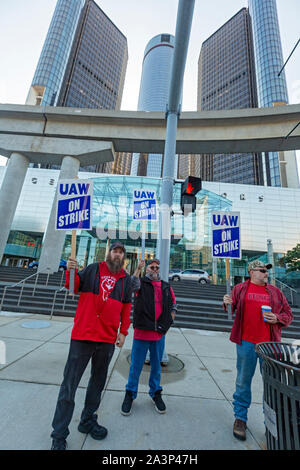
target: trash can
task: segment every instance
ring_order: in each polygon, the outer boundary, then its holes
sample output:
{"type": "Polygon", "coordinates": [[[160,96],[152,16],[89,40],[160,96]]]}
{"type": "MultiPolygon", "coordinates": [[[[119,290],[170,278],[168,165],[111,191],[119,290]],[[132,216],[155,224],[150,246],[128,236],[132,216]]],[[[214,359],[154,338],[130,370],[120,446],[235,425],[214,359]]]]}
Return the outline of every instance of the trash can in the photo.
{"type": "Polygon", "coordinates": [[[267,443],[268,450],[300,450],[300,344],[292,343],[267,342],[257,344],[255,349],[260,358],[262,358],[262,373],[264,389],[264,412],[267,443]]]}

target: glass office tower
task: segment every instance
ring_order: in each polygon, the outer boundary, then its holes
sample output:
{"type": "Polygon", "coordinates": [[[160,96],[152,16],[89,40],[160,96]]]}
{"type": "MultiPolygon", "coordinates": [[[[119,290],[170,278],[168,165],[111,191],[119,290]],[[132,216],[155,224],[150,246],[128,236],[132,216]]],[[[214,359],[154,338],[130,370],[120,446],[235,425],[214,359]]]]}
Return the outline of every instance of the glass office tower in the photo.
{"type": "MultiPolygon", "coordinates": [[[[258,103],[259,107],[269,107],[278,104],[288,104],[288,94],[284,69],[278,77],[278,74],[283,65],[283,58],[278,19],[277,11],[276,0],[249,0],[249,10],[252,22],[256,70],[257,75],[258,103]]],[[[272,186],[281,186],[281,182],[278,153],[274,152],[270,152],[265,155],[267,169],[269,166],[270,177],[267,182],[272,186]]]]}
{"type": "Polygon", "coordinates": [[[50,25],[42,50],[33,79],[31,87],[27,100],[27,104],[48,105],[53,106],[57,105],[57,101],[66,69],[78,24],[81,13],[86,0],[58,0],[50,25]]]}
{"type": "MultiPolygon", "coordinates": [[[[28,104],[104,109],[120,109],[128,57],[127,39],[122,33],[93,0],[58,0],[45,42],[42,51],[27,100],[28,104]]],[[[114,162],[84,167],[84,171],[111,172],[114,168],[114,162]]],[[[119,160],[123,158],[128,159],[127,153],[125,156],[120,156],[119,160]]],[[[50,168],[58,168],[56,165],[50,168]]]]}
{"type": "Polygon", "coordinates": [[[98,6],[95,2],[90,0],[85,3],[77,29],[61,89],[57,105],[62,106],[111,109],[120,109],[128,57],[127,44],[127,39],[98,6]]]}
{"type": "MultiPolygon", "coordinates": [[[[197,107],[199,111],[206,110],[236,109],[257,107],[257,97],[252,37],[248,10],[243,8],[220,28],[202,44],[198,65],[198,100],[197,107]]],[[[230,155],[221,154],[217,155],[200,157],[209,167],[213,181],[220,181],[230,183],[261,184],[263,175],[262,176],[261,154],[236,154],[230,155]],[[213,165],[213,171],[210,170],[213,165]]]]}
{"type": "MultiPolygon", "coordinates": [[[[167,34],[161,34],[152,38],[146,46],[144,54],[142,72],[139,95],[138,106],[138,111],[160,111],[165,112],[168,100],[168,96],[171,76],[172,63],[175,40],[174,36],[167,34]]],[[[160,154],[151,154],[147,155],[133,154],[131,171],[131,175],[144,175],[154,177],[161,177],[162,173],[162,168],[163,156],[160,154]]]]}

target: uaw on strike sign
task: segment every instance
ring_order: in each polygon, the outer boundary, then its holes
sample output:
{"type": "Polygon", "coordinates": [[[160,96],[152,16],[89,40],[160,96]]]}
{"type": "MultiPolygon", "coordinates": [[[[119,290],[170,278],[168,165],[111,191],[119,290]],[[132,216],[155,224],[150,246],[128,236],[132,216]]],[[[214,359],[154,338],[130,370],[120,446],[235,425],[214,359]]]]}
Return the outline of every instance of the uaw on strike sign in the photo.
{"type": "Polygon", "coordinates": [[[56,229],[59,230],[67,230],[85,229],[90,230],[92,227],[92,204],[93,182],[90,180],[71,179],[73,180],[58,180],[57,197],[57,206],[56,229]]]}
{"type": "Polygon", "coordinates": [[[212,256],[215,258],[230,258],[241,259],[240,229],[240,212],[213,211],[211,223],[212,225],[212,256]]]}
{"type": "Polygon", "coordinates": [[[135,189],[133,192],[133,220],[157,220],[157,210],[156,191],[152,190],[140,189],[135,189]]]}

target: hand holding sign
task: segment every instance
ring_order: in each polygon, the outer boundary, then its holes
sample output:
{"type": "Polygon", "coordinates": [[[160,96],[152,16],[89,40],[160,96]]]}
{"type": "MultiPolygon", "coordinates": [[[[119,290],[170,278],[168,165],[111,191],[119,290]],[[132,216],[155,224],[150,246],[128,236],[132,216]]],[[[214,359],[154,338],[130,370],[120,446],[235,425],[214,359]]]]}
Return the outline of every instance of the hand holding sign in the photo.
{"type": "Polygon", "coordinates": [[[70,272],[71,269],[76,269],[77,267],[77,260],[73,258],[69,257],[67,263],[67,268],[70,272]]]}
{"type": "Polygon", "coordinates": [[[232,299],[230,295],[226,294],[225,296],[224,294],[223,301],[226,306],[227,305],[232,305],[232,299]]]}

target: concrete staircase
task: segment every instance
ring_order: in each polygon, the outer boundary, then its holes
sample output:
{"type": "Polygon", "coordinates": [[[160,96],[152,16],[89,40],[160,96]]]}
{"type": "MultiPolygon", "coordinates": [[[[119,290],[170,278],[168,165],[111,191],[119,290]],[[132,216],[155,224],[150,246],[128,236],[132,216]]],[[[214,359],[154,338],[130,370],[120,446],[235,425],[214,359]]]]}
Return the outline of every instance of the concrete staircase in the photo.
{"type": "MultiPolygon", "coordinates": [[[[178,307],[174,327],[230,332],[234,321],[228,319],[228,314],[223,310],[222,301],[226,286],[202,285],[193,281],[184,281],[176,282],[172,281],[171,284],[175,294],[178,307]]],[[[35,313],[51,315],[54,296],[56,291],[56,297],[53,311],[53,315],[74,317],[79,296],[71,296],[65,291],[57,292],[64,284],[64,273],[59,272],[49,276],[42,274],[38,276],[38,282],[35,287],[35,278],[28,280],[23,288],[20,304],[18,305],[21,289],[20,285],[11,289],[7,289],[2,309],[4,311],[30,313],[35,313]]],[[[36,272],[31,269],[0,267],[0,303],[5,285],[16,282],[36,272]]],[[[300,308],[292,307],[294,320],[290,327],[283,331],[283,337],[300,339],[300,308]]]]}

